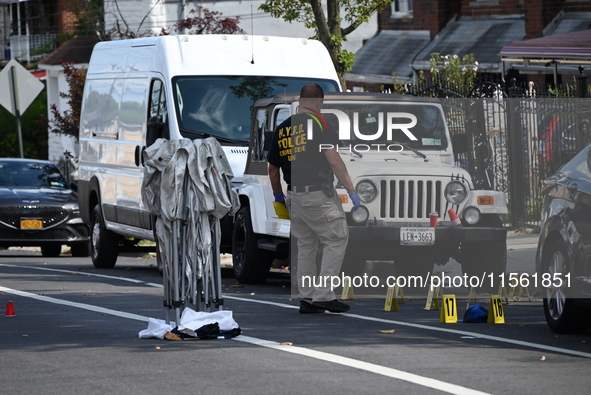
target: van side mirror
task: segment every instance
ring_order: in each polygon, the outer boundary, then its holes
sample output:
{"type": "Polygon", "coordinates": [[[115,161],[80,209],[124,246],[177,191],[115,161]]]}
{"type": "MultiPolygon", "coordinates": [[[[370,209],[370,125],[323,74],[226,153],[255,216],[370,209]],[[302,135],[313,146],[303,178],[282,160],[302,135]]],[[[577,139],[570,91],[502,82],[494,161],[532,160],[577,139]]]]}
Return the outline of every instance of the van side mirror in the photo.
{"type": "Polygon", "coordinates": [[[469,141],[468,136],[464,133],[459,133],[454,135],[452,139],[452,143],[453,149],[455,154],[460,154],[468,152],[469,148],[469,141]]]}
{"type": "Polygon", "coordinates": [[[149,118],[147,124],[146,145],[148,146],[152,145],[158,138],[163,138],[164,136],[165,125],[162,119],[162,115],[156,115],[149,118]]]}
{"type": "Polygon", "coordinates": [[[267,131],[265,132],[264,133],[264,141],[263,148],[265,151],[269,151],[271,147],[272,139],[273,141],[274,131],[267,131]]]}

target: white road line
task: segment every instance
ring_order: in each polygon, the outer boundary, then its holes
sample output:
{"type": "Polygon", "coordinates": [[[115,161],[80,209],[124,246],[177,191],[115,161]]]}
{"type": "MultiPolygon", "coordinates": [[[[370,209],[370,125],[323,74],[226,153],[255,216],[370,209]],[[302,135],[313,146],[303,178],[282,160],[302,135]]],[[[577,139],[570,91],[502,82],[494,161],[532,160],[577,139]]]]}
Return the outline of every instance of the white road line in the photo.
{"type": "Polygon", "coordinates": [[[128,282],[147,285],[153,287],[158,287],[163,288],[162,284],[152,283],[134,279],[121,277],[111,276],[93,273],[88,273],[86,272],[57,269],[42,267],[35,267],[19,265],[4,264],[0,264],[0,266],[19,268],[23,268],[54,272],[59,272],[68,274],[72,274],[91,277],[97,277],[102,278],[115,279],[128,282]]]}
{"type": "MultiPolygon", "coordinates": [[[[546,351],[587,358],[591,358],[591,353],[584,352],[529,342],[506,338],[444,327],[437,327],[400,321],[379,318],[349,313],[344,313],[343,316],[369,321],[398,325],[427,330],[466,336],[476,337],[497,342],[506,343],[546,351]]],[[[109,276],[75,271],[16,265],[0,264],[0,266],[4,266],[20,268],[35,269],[80,274],[127,281],[162,288],[162,284],[150,283],[146,283],[142,281],[113,276],[109,276]]],[[[284,308],[297,309],[298,307],[293,305],[275,302],[256,300],[223,294],[223,297],[227,299],[274,306],[284,308]]]]}
{"type": "Polygon", "coordinates": [[[0,286],[0,291],[11,294],[51,303],[73,307],[100,313],[103,314],[107,314],[129,319],[140,321],[148,322],[149,318],[140,315],[118,311],[97,306],[68,301],[46,296],[34,294],[29,292],[17,290],[0,286]]]}
{"type": "MultiPolygon", "coordinates": [[[[241,335],[232,339],[233,340],[300,355],[361,370],[404,381],[452,394],[483,395],[489,395],[488,393],[430,378],[379,365],[337,355],[302,347],[285,345],[275,342],[248,336],[241,335]]],[[[0,291],[6,293],[34,299],[45,302],[63,305],[120,317],[144,322],[148,322],[149,317],[109,309],[97,306],[62,300],[56,298],[34,294],[27,292],[0,286],[0,291]]]]}
{"type": "MultiPolygon", "coordinates": [[[[540,344],[512,339],[461,330],[441,327],[437,327],[387,319],[372,317],[349,313],[340,313],[344,316],[369,321],[398,325],[427,330],[480,338],[493,341],[511,344],[548,351],[577,356],[587,358],[591,358],[591,353],[582,352],[578,351],[540,344]]],[[[291,308],[299,308],[296,306],[272,302],[254,300],[235,296],[224,295],[224,298],[238,300],[248,302],[291,308]]]]}
{"type": "Polygon", "coordinates": [[[446,392],[452,394],[487,394],[483,392],[429,378],[387,367],[324,352],[291,345],[285,345],[256,338],[241,335],[234,340],[239,340],[244,342],[291,353],[306,356],[325,361],[346,366],[405,381],[446,392]]]}

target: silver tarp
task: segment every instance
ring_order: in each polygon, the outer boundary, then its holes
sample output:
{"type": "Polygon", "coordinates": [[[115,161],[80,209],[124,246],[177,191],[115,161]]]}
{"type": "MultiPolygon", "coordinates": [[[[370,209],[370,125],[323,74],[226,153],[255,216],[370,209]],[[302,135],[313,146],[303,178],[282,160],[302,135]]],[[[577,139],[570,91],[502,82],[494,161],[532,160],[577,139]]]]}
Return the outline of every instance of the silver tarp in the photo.
{"type": "Polygon", "coordinates": [[[143,152],[144,166],[144,176],[142,186],[142,198],[144,203],[156,217],[155,232],[163,270],[165,299],[163,304],[169,309],[175,309],[177,323],[184,305],[192,305],[196,311],[209,311],[213,308],[222,309],[220,254],[220,219],[226,215],[233,215],[239,208],[238,196],[232,184],[233,173],[222,148],[215,138],[208,138],[203,140],[171,140],[159,139],[143,152]]]}

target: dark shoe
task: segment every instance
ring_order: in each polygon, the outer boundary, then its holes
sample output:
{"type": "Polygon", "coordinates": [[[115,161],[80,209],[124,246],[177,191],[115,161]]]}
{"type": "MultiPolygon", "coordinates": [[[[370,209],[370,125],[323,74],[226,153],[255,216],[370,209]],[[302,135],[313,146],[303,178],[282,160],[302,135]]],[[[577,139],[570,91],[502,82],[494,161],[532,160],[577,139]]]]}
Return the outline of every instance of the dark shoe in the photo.
{"type": "Polygon", "coordinates": [[[330,312],[337,313],[347,312],[351,308],[348,304],[341,302],[335,299],[335,300],[330,301],[316,302],[312,302],[312,307],[319,309],[324,309],[330,312]]]}
{"type": "Polygon", "coordinates": [[[309,314],[324,313],[325,309],[323,308],[318,308],[313,306],[310,302],[302,300],[300,300],[300,304],[299,313],[302,314],[309,314]]]}

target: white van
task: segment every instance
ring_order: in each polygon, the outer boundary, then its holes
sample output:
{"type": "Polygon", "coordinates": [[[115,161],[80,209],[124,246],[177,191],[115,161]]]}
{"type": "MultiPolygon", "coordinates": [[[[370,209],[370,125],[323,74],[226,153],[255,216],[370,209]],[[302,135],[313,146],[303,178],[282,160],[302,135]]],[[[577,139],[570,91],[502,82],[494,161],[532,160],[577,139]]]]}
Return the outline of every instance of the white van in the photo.
{"type": "MultiPolygon", "coordinates": [[[[246,160],[250,131],[250,116],[256,100],[284,92],[298,92],[305,83],[316,82],[327,92],[340,90],[338,78],[328,53],[321,43],[313,40],[281,37],[226,35],[182,35],[154,37],[98,43],[94,49],[87,73],[82,106],[80,126],[79,198],[82,219],[92,228],[92,261],[96,268],[109,268],[115,265],[118,253],[142,239],[154,240],[153,219],[142,201],[140,191],[144,171],[141,161],[143,150],[158,138],[173,139],[215,137],[220,141],[234,173],[236,186],[241,183],[246,160]]],[[[228,218],[222,226],[222,252],[231,252],[232,219],[228,218]]]]}

